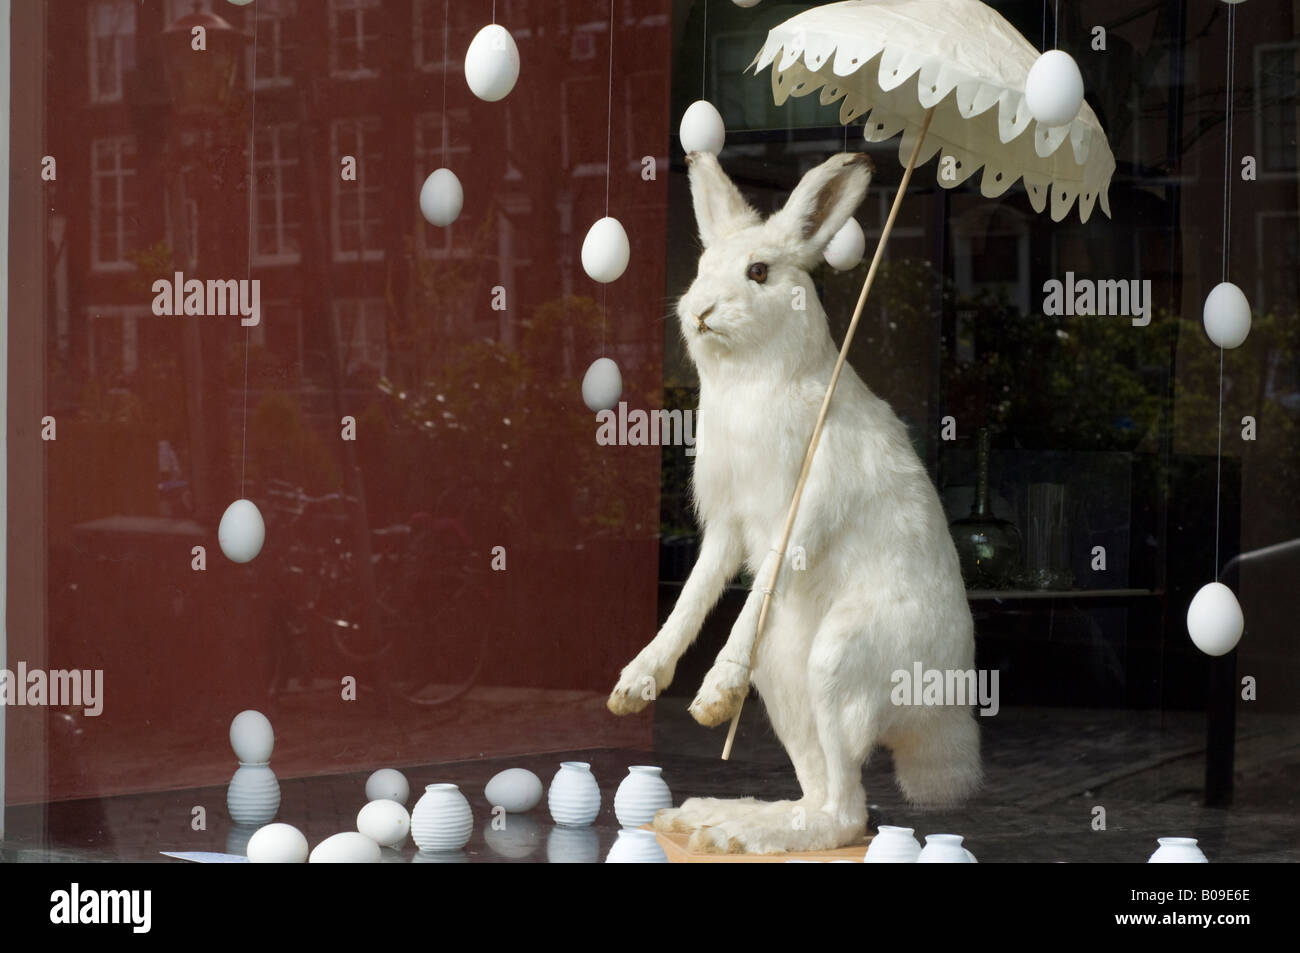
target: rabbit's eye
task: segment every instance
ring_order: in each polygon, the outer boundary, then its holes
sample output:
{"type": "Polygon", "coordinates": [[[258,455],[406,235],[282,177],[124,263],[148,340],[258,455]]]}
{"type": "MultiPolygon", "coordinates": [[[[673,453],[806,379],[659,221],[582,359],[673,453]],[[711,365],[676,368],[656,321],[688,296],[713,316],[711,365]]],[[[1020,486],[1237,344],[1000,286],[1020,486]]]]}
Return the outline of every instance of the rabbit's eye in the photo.
{"type": "Polygon", "coordinates": [[[768,275],[768,265],[760,262],[756,262],[749,265],[746,275],[748,279],[760,284],[764,283],[768,275]]]}

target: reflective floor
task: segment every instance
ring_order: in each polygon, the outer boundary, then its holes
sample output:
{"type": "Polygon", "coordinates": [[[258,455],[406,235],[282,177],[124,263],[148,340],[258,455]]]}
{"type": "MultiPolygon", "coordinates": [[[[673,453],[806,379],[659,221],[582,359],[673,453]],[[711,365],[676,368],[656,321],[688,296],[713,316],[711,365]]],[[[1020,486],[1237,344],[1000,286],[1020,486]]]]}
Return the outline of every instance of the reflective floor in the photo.
{"type": "MultiPolygon", "coordinates": [[[[1157,836],[1195,836],[1211,861],[1300,861],[1300,735],[1291,716],[1243,715],[1238,724],[1236,803],[1228,810],[1200,806],[1205,720],[1196,714],[1005,708],[997,717],[982,719],[987,784],[978,797],[960,810],[927,812],[908,808],[894,788],[888,754],[880,752],[864,772],[873,822],[914,827],[918,833],[960,833],[981,862],[1143,862],[1154,849],[1157,836]],[[1097,828],[1098,808],[1104,809],[1105,830],[1097,828]]],[[[799,796],[792,770],[756,705],[748,706],[732,761],[718,760],[723,733],[699,728],[684,711],[690,699],[664,697],[655,714],[655,752],[621,749],[562,752],[404,768],[415,796],[427,783],[451,781],[460,785],[473,806],[477,828],[468,846],[456,855],[421,855],[409,841],[402,850],[384,852],[389,862],[602,862],[617,835],[612,796],[630,764],[660,764],[677,802],[689,796],[755,796],[774,799],[799,796]],[[482,787],[505,767],[527,767],[548,783],[561,760],[588,760],[603,790],[598,822],[584,831],[556,828],[543,804],[529,814],[509,816],[505,830],[494,830],[482,787]]],[[[242,852],[252,830],[233,827],[225,811],[225,788],[209,788],[10,807],[4,861],[171,861],[159,851],[242,852]],[[206,830],[191,829],[197,807],[205,808],[206,830]]],[[[354,829],[356,813],[364,803],[365,773],[281,779],[282,799],[278,820],[299,826],[312,845],[334,833],[354,829]]]]}

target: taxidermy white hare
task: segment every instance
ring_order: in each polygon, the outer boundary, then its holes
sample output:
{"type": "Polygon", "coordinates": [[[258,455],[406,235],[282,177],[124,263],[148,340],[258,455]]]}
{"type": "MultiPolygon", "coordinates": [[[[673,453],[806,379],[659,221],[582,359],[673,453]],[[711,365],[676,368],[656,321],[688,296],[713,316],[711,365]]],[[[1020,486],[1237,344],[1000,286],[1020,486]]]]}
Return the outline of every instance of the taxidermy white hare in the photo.
{"type": "Polygon", "coordinates": [[[955,804],[974,790],[980,779],[978,731],[969,706],[893,705],[891,673],[915,668],[966,671],[974,667],[973,623],[956,553],[938,495],[896,414],[846,365],[833,399],[760,642],[754,644],[759,607],[787,511],[837,354],[809,273],[865,195],[873,169],[863,154],[838,155],[806,173],[781,211],[764,221],[747,203],[710,153],[691,153],[689,176],[703,250],[696,279],[677,305],[681,328],[699,375],[701,396],[692,492],[703,535],[697,561],[670,616],[654,639],[625,667],[607,705],[616,715],[639,711],[671,682],[676,666],[726,585],[744,564],[756,578],[739,618],[689,709],[697,721],[711,727],[731,719],[747,691],[746,662],[754,649],[752,679],[794,767],[804,796],[797,801],[694,799],[657,815],[657,829],[690,832],[693,851],[762,853],[833,848],[863,839],[867,812],[860,768],[878,743],[892,749],[900,790],[915,805],[955,804]],[[802,552],[806,566],[790,565],[795,552],[802,552]]]}

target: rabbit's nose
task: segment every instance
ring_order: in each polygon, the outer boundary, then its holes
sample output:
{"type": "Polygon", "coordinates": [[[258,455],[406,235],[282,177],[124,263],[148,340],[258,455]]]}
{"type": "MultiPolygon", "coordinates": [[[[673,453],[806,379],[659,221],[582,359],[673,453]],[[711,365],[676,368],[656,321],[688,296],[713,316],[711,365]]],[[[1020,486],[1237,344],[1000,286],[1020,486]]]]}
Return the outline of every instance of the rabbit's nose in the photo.
{"type": "Polygon", "coordinates": [[[711,304],[698,314],[694,316],[697,322],[698,327],[703,331],[706,327],[704,321],[714,310],[714,305],[711,304]]]}

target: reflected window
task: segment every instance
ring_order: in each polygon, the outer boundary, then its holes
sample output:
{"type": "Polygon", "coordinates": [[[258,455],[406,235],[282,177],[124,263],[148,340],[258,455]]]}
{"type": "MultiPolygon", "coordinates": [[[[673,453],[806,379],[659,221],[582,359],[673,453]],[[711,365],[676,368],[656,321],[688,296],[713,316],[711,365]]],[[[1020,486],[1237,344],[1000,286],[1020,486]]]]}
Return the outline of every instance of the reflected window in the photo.
{"type": "Polygon", "coordinates": [[[127,254],[136,246],[138,234],[136,183],[136,145],[133,137],[122,136],[92,140],[91,208],[92,266],[98,270],[121,270],[133,268],[127,254]]]}
{"type": "Polygon", "coordinates": [[[356,180],[345,180],[338,173],[332,176],[333,244],[335,261],[380,260],[383,256],[381,228],[382,218],[380,124],[378,118],[339,120],[332,124],[332,152],[337,161],[346,156],[354,157],[356,164],[356,180]]]}
{"type": "Polygon", "coordinates": [[[119,102],[123,99],[124,74],[135,66],[135,39],[136,21],[135,6],[128,0],[98,0],[90,7],[89,68],[91,101],[96,103],[119,102]]]}
{"type": "Polygon", "coordinates": [[[88,370],[90,377],[112,382],[135,373],[138,366],[138,320],[150,314],[146,308],[114,306],[90,306],[87,310],[87,348],[88,370]]]}
{"type": "Polygon", "coordinates": [[[253,81],[257,89],[291,86],[293,81],[290,69],[290,58],[293,50],[296,25],[291,22],[298,14],[298,0],[256,0],[256,50],[253,81]]]}
{"type": "Polygon", "coordinates": [[[332,74],[339,77],[354,78],[376,75],[381,52],[379,33],[379,0],[330,0],[330,66],[332,74]]]}
{"type": "Polygon", "coordinates": [[[262,264],[296,263],[300,257],[301,193],[299,187],[299,162],[296,126],[289,124],[277,124],[257,129],[255,153],[256,177],[254,181],[255,239],[255,259],[262,264]]]}
{"type": "Polygon", "coordinates": [[[1300,68],[1300,44],[1293,43],[1280,45],[1265,45],[1258,48],[1256,56],[1258,119],[1258,148],[1261,171],[1279,173],[1295,172],[1300,166],[1297,143],[1297,114],[1300,109],[1297,72],[1300,68]]]}
{"type": "Polygon", "coordinates": [[[333,303],[333,315],[341,368],[346,377],[359,375],[382,376],[386,371],[386,335],[385,302],[383,298],[340,299],[333,303]]]}

